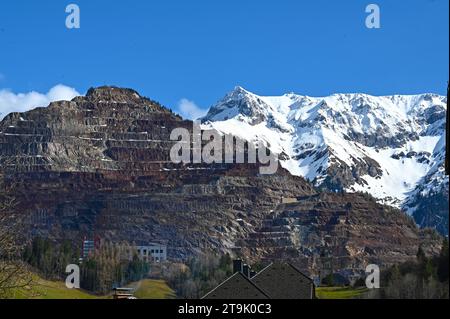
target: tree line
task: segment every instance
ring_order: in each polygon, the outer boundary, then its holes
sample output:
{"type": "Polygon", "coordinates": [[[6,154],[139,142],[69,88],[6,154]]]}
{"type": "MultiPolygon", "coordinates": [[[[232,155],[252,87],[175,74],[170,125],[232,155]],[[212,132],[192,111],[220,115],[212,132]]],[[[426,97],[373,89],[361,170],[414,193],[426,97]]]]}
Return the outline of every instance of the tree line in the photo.
{"type": "Polygon", "coordinates": [[[33,267],[41,276],[47,279],[64,279],[67,275],[65,272],[66,266],[70,264],[79,264],[80,268],[80,284],[82,288],[95,293],[102,294],[109,293],[112,288],[145,278],[150,273],[150,266],[147,262],[141,261],[134,251],[133,247],[126,243],[116,244],[109,242],[103,242],[85,259],[80,262],[79,258],[80,254],[80,249],[74,248],[72,242],[65,240],[58,244],[48,239],[40,237],[35,237],[30,244],[25,247],[23,254],[23,260],[33,267]]]}
{"type": "MultiPolygon", "coordinates": [[[[0,170],[0,298],[9,298],[18,289],[30,286],[32,284],[33,278],[26,264],[21,260],[21,248],[17,243],[21,241],[19,229],[22,223],[21,215],[14,210],[17,204],[13,192],[13,186],[4,184],[3,174],[0,170]]],[[[0,162],[3,160],[0,157],[0,162]]]]}
{"type": "Polygon", "coordinates": [[[183,264],[172,264],[166,269],[164,271],[162,275],[168,284],[176,293],[179,298],[186,299],[199,299],[222,282],[227,278],[232,275],[232,259],[228,254],[219,256],[214,254],[204,254],[195,258],[191,258],[183,264]]]}
{"type": "Polygon", "coordinates": [[[446,237],[443,242],[439,256],[427,257],[422,247],[419,247],[415,260],[406,262],[398,265],[395,265],[381,272],[381,289],[375,289],[370,291],[366,297],[370,298],[397,299],[449,299],[449,243],[446,237]]]}

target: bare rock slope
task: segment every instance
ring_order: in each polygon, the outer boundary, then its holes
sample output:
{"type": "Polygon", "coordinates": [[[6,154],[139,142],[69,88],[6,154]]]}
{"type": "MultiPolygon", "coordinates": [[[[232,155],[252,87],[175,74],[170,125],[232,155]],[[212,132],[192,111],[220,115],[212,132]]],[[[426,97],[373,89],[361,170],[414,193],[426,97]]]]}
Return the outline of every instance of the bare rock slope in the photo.
{"type": "Polygon", "coordinates": [[[260,175],[256,164],[174,164],[169,159],[169,152],[174,142],[169,140],[170,132],[179,126],[192,130],[192,123],[182,119],[157,103],[141,96],[133,90],[113,87],[102,87],[89,90],[86,96],[58,102],[24,113],[8,114],[0,124],[0,162],[9,182],[15,185],[20,210],[26,217],[25,234],[29,237],[40,235],[58,240],[67,238],[79,243],[83,237],[97,236],[117,242],[124,240],[138,243],[156,241],[167,243],[170,257],[181,259],[201,253],[229,252],[256,259],[292,259],[312,273],[320,267],[316,261],[324,247],[332,246],[334,251],[345,260],[338,266],[344,270],[362,266],[371,260],[386,264],[413,258],[421,242],[431,252],[437,249],[440,240],[418,229],[411,219],[399,211],[376,203],[373,199],[350,195],[320,193],[308,182],[301,177],[294,176],[281,167],[275,175],[260,175]],[[292,204],[281,204],[285,198],[295,199],[292,204]]]}

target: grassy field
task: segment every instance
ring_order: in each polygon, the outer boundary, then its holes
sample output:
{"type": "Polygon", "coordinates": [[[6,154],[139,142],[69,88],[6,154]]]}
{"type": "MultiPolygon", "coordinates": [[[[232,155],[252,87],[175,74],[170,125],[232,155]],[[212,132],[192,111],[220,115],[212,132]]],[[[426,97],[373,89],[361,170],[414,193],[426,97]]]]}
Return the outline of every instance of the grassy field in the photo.
{"type": "Polygon", "coordinates": [[[316,288],[316,295],[318,299],[351,299],[360,297],[360,296],[368,291],[368,289],[366,288],[361,288],[341,287],[320,287],[316,288]]]}
{"type": "Polygon", "coordinates": [[[137,299],[172,299],[176,297],[175,293],[171,288],[167,286],[166,282],[162,280],[154,280],[146,279],[136,283],[134,283],[128,286],[136,289],[134,295],[137,299]]]}
{"type": "MultiPolygon", "coordinates": [[[[112,295],[103,295],[105,296],[96,295],[80,289],[68,289],[63,281],[51,281],[36,277],[34,280],[35,282],[32,287],[17,289],[11,297],[15,299],[112,299],[112,295]]],[[[130,287],[136,288],[135,295],[138,299],[160,299],[175,298],[175,293],[163,280],[154,280],[146,279],[136,283],[131,284],[130,287]]]]}
{"type": "Polygon", "coordinates": [[[89,299],[106,298],[106,296],[103,297],[94,295],[80,289],[68,289],[63,281],[55,281],[45,280],[39,277],[35,277],[32,287],[29,287],[18,289],[15,291],[12,297],[16,299],[89,299]]]}

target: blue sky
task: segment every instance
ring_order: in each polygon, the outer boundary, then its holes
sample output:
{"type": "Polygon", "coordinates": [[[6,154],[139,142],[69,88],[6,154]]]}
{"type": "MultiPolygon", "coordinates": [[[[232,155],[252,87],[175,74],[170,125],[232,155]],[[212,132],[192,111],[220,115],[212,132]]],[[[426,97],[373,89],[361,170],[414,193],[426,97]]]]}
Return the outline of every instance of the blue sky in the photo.
{"type": "Polygon", "coordinates": [[[316,1],[284,0],[271,1],[251,0],[155,0],[149,1],[63,0],[30,1],[0,1],[0,89],[8,89],[13,92],[46,92],[60,82],[84,94],[89,87],[107,84],[134,88],[144,95],[155,99],[176,110],[180,100],[187,99],[206,109],[238,84],[260,95],[280,95],[287,92],[316,96],[321,96],[339,92],[362,92],[376,95],[421,93],[426,92],[445,93],[449,67],[449,0],[400,0],[392,1],[368,0],[316,1]],[[71,31],[65,27],[65,6],[71,3],[79,5],[81,12],[81,29],[71,31]],[[381,11],[381,29],[367,29],[365,7],[370,3],[379,4],[381,11]]]}

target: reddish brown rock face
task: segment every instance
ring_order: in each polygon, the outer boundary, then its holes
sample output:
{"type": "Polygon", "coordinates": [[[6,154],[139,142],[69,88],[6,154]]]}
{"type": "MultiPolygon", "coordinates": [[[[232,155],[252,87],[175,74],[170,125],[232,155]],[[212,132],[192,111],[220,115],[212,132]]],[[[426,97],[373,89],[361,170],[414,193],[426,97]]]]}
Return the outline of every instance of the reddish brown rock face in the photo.
{"type": "MultiPolygon", "coordinates": [[[[423,237],[412,221],[400,212],[376,204],[373,200],[354,195],[324,194],[318,195],[315,189],[301,178],[293,177],[281,168],[274,175],[260,176],[257,165],[240,164],[186,165],[171,163],[169,156],[173,142],[169,138],[171,130],[181,127],[192,130],[192,123],[182,119],[157,103],[142,97],[133,90],[108,87],[90,89],[85,97],[78,97],[69,102],[59,102],[21,114],[10,114],[0,124],[0,161],[9,181],[15,184],[20,209],[28,218],[24,231],[29,237],[39,234],[58,240],[67,238],[79,241],[82,237],[95,235],[114,241],[144,242],[167,241],[170,258],[180,258],[204,252],[235,252],[256,259],[284,258],[294,260],[311,272],[318,267],[317,258],[326,243],[332,238],[333,252],[343,257],[339,267],[343,269],[362,266],[371,261],[387,264],[413,257],[423,237]],[[280,206],[281,199],[299,196],[299,202],[280,206]]],[[[432,248],[436,241],[428,240],[432,248]]]]}
{"type": "Polygon", "coordinates": [[[380,205],[365,195],[359,194],[323,194],[301,197],[298,202],[289,203],[281,205],[264,219],[262,225],[238,243],[244,248],[246,256],[253,256],[258,259],[259,251],[265,251],[263,258],[272,261],[279,259],[290,260],[301,268],[307,270],[311,270],[318,275],[318,270],[322,269],[324,261],[332,260],[334,270],[362,270],[369,264],[376,264],[385,266],[399,263],[415,258],[419,244],[423,244],[429,254],[435,254],[439,252],[440,243],[435,233],[428,231],[418,231],[413,220],[396,209],[380,205]]]}

